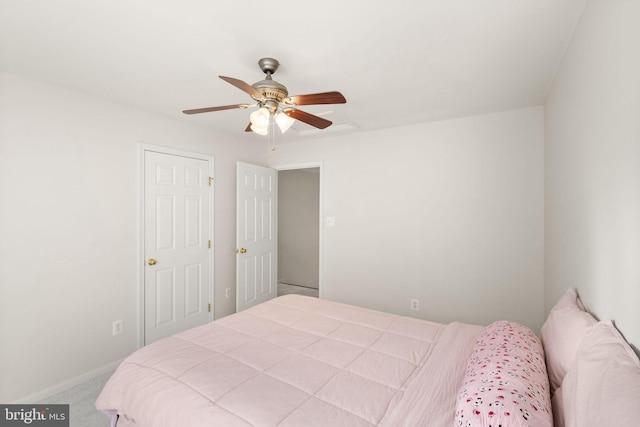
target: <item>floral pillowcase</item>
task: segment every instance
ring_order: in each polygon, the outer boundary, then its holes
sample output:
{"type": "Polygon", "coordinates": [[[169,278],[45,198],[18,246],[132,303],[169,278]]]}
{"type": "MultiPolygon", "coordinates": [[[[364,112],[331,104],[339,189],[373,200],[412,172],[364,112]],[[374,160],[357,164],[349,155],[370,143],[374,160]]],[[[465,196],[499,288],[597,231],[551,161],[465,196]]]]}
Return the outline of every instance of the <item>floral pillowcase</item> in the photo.
{"type": "Polygon", "coordinates": [[[511,426],[536,427],[553,425],[548,378],[546,369],[544,352],[540,341],[531,329],[513,322],[499,321],[488,326],[478,338],[471,356],[468,362],[463,385],[459,391],[456,410],[456,425],[467,427],[480,426],[506,427],[511,426]]]}

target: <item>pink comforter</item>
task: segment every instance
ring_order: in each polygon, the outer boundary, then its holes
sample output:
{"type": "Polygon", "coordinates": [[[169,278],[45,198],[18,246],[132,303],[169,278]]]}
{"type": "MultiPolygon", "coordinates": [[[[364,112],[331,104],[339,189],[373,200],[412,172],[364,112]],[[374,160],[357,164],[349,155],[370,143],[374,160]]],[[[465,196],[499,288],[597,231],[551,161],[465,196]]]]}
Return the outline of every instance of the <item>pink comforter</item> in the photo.
{"type": "Polygon", "coordinates": [[[112,416],[112,426],[119,415],[118,426],[160,427],[165,426],[212,427],[257,426],[304,427],[349,426],[453,426],[456,396],[461,383],[472,347],[483,327],[455,323],[444,325],[302,296],[287,295],[152,344],[137,351],[123,362],[106,385],[96,403],[97,408],[112,416]]]}

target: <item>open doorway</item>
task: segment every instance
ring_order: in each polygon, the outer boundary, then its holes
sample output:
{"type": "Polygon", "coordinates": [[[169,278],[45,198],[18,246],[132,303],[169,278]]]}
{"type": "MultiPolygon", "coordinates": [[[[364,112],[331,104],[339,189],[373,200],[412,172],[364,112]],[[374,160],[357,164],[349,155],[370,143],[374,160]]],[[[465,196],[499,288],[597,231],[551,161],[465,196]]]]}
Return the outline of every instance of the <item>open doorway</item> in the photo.
{"type": "Polygon", "coordinates": [[[278,171],[278,296],[291,293],[319,297],[321,284],[320,273],[321,199],[320,193],[321,183],[321,168],[317,167],[284,168],[278,171]]]}

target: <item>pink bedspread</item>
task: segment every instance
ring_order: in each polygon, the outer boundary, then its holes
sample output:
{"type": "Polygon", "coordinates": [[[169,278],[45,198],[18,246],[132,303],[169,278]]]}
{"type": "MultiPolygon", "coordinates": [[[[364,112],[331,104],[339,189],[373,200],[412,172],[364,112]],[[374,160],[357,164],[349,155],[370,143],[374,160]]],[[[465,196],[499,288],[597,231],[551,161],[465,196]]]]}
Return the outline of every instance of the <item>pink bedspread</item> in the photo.
{"type": "Polygon", "coordinates": [[[106,385],[96,403],[97,408],[110,415],[114,424],[119,414],[118,426],[160,427],[165,426],[225,426],[333,427],[382,426],[452,426],[454,421],[456,394],[461,384],[472,347],[483,327],[454,323],[444,325],[302,296],[287,295],[152,344],[137,351],[123,362],[106,385]]]}

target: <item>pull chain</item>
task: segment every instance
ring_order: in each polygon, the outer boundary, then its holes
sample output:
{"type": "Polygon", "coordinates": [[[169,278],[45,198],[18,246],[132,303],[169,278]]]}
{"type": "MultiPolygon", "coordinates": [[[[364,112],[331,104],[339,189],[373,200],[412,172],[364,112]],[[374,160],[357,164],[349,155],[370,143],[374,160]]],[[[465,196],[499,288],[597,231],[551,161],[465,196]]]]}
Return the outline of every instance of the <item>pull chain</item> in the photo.
{"type": "Polygon", "coordinates": [[[271,145],[271,151],[275,151],[276,150],[275,143],[275,130],[276,132],[275,126],[275,122],[272,117],[270,121],[270,129],[268,133],[268,145],[271,145]]]}

